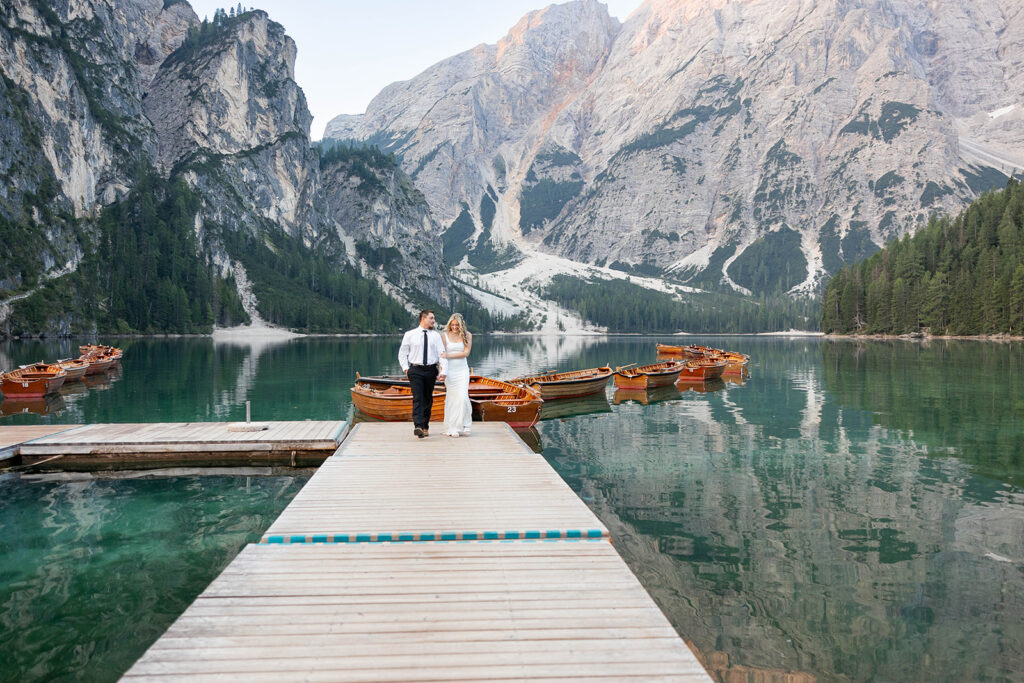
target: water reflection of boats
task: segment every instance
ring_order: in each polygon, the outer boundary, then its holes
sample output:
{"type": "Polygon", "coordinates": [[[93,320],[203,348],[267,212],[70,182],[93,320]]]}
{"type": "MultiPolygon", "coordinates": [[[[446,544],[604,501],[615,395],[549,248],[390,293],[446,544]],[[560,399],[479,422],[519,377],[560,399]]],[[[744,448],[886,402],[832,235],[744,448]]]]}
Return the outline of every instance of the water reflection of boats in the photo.
{"type": "Polygon", "coordinates": [[[75,397],[88,394],[89,390],[83,379],[83,381],[77,381],[70,384],[64,384],[60,389],[58,393],[66,397],[75,397]]]}
{"type": "Polygon", "coordinates": [[[4,398],[0,404],[0,414],[7,416],[30,413],[40,415],[46,415],[61,411],[67,406],[64,397],[58,392],[41,397],[27,398],[4,398]]]}
{"type": "Polygon", "coordinates": [[[545,401],[542,407],[540,416],[541,420],[557,419],[589,414],[610,413],[611,408],[605,392],[598,393],[573,399],[565,399],[554,401],[545,401]]]}
{"type": "MultiPolygon", "coordinates": [[[[677,385],[682,393],[689,391],[700,393],[711,393],[725,389],[726,380],[722,378],[715,378],[701,383],[689,382],[681,382],[677,385]]],[[[742,379],[736,378],[739,384],[742,384],[742,379]]]]}
{"type": "Polygon", "coordinates": [[[680,398],[682,394],[677,386],[670,385],[647,390],[641,389],[617,389],[613,395],[612,402],[615,406],[627,402],[634,402],[646,405],[665,401],[680,398]]]}
{"type": "Polygon", "coordinates": [[[532,451],[539,454],[542,453],[542,447],[541,436],[536,427],[529,427],[527,428],[518,428],[514,429],[515,433],[521,438],[532,451]]]}
{"type": "Polygon", "coordinates": [[[119,367],[113,367],[106,372],[99,374],[86,374],[82,379],[85,386],[92,390],[104,390],[109,389],[112,383],[121,377],[121,371],[119,367]]]}
{"type": "Polygon", "coordinates": [[[749,372],[745,375],[723,375],[722,379],[723,379],[725,383],[739,386],[743,386],[747,378],[749,378],[749,372]]]}

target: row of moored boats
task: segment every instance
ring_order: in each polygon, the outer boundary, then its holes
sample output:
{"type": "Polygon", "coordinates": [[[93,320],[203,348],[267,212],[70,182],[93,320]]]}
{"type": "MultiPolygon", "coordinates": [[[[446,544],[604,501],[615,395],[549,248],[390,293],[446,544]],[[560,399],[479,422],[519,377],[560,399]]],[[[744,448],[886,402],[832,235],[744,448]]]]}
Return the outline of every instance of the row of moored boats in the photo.
{"type": "Polygon", "coordinates": [[[69,358],[50,363],[42,362],[21,366],[17,369],[0,374],[0,389],[5,399],[19,399],[38,398],[54,393],[66,383],[82,380],[84,376],[104,374],[120,365],[123,354],[121,348],[99,345],[83,345],[79,347],[80,357],[73,359],[69,358]]]}
{"type": "MultiPolygon", "coordinates": [[[[470,379],[469,394],[473,410],[473,419],[479,421],[504,421],[517,428],[531,427],[538,420],[544,402],[578,398],[604,392],[610,378],[614,378],[615,386],[621,389],[654,389],[682,382],[689,383],[702,383],[729,375],[744,377],[749,375],[749,357],[743,354],[695,345],[673,346],[657,344],[659,362],[640,366],[599,367],[559,373],[549,373],[503,380],[473,374],[470,379]]],[[[357,373],[356,384],[350,389],[354,405],[367,418],[389,421],[412,421],[412,391],[406,376],[361,376],[357,373]]],[[[445,387],[439,383],[434,390],[431,414],[434,421],[444,421],[445,387]]]]}

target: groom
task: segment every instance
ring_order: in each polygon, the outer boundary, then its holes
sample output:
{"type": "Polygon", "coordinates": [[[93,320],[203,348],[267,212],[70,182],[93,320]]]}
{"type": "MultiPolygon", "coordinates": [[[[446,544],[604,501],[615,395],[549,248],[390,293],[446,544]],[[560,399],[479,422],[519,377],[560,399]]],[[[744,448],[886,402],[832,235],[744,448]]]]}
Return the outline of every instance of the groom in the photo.
{"type": "Polygon", "coordinates": [[[430,310],[422,310],[419,316],[419,325],[405,333],[398,354],[398,360],[409,381],[412,390],[414,433],[420,439],[428,435],[435,382],[445,380],[447,361],[440,356],[444,350],[443,340],[438,332],[434,330],[435,320],[434,312],[430,310]]]}

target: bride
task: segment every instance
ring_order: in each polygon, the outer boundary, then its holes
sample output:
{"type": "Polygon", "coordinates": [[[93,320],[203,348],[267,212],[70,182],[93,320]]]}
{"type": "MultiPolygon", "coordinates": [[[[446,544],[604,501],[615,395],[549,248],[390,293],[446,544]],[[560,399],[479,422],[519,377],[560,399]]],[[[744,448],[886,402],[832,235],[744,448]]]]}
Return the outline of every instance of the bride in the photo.
{"type": "Polygon", "coordinates": [[[441,355],[448,360],[445,382],[446,389],[444,430],[446,435],[453,437],[460,437],[460,431],[468,436],[471,430],[472,410],[468,392],[469,380],[469,370],[467,358],[472,347],[472,335],[468,332],[463,317],[458,313],[454,313],[445,326],[444,333],[447,351],[441,355]]]}

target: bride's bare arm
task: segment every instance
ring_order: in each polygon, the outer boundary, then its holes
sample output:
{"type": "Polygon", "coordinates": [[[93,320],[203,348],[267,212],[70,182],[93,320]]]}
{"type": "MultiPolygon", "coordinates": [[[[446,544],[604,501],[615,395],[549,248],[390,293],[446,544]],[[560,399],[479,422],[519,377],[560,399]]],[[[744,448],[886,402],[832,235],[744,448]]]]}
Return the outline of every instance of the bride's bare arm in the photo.
{"type": "Polygon", "coordinates": [[[447,359],[451,359],[466,358],[470,355],[472,344],[472,335],[468,335],[464,350],[460,352],[448,352],[444,355],[447,359]]]}

